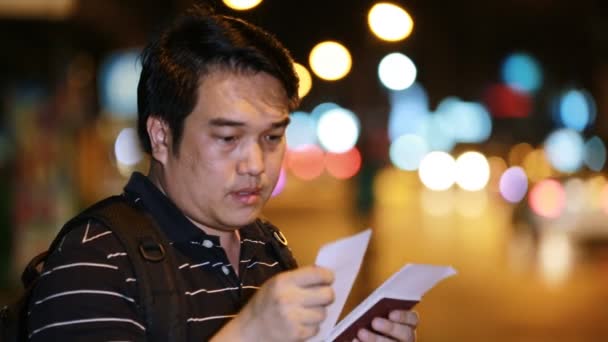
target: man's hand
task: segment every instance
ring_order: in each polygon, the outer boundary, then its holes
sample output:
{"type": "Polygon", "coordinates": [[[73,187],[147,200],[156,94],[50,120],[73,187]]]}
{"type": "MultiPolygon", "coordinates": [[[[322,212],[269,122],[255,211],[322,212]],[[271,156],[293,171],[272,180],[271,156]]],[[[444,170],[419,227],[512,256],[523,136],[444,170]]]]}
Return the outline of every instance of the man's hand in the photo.
{"type": "Polygon", "coordinates": [[[319,330],[320,325],[326,317],[326,307],[334,301],[334,295],[331,285],[334,279],[332,272],[324,268],[313,266],[309,266],[278,274],[265,283],[236,317],[223,328],[213,339],[231,341],[237,340],[282,341],[302,341],[314,336],[319,330]]]}
{"type": "Polygon", "coordinates": [[[373,333],[365,328],[360,330],[355,341],[360,342],[372,342],[399,341],[414,342],[416,339],[416,333],[415,331],[419,321],[417,313],[413,311],[397,310],[390,312],[388,319],[377,317],[372,322],[373,333]]]}

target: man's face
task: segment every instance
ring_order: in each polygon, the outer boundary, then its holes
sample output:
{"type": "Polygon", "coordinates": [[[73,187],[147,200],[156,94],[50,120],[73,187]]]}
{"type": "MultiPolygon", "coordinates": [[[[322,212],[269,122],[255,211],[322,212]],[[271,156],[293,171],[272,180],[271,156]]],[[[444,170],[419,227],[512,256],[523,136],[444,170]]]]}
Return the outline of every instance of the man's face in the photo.
{"type": "Polygon", "coordinates": [[[280,81],[266,73],[235,72],[218,68],[205,76],[198,88],[198,101],[193,111],[185,120],[182,140],[177,151],[173,151],[170,145],[160,180],[164,190],[173,201],[195,224],[218,230],[228,231],[237,229],[253,221],[258,216],[269,197],[278,179],[285,150],[285,130],[289,120],[288,100],[280,81]]]}

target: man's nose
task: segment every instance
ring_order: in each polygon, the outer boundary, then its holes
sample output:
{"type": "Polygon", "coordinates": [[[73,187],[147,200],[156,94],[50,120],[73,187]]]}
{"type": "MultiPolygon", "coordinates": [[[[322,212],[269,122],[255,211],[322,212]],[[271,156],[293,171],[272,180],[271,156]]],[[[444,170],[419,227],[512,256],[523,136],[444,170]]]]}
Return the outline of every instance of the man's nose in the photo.
{"type": "Polygon", "coordinates": [[[239,163],[237,171],[242,174],[247,174],[255,176],[259,175],[264,172],[264,152],[259,144],[255,143],[248,147],[244,153],[242,160],[239,163]]]}

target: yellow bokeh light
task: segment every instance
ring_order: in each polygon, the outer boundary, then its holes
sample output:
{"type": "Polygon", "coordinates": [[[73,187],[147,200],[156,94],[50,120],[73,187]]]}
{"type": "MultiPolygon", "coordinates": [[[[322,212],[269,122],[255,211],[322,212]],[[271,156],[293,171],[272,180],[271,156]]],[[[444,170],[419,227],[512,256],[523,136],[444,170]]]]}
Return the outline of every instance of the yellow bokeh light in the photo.
{"type": "Polygon", "coordinates": [[[368,23],[372,32],[380,39],[393,42],[402,40],[408,37],[412,32],[414,23],[410,15],[402,8],[394,4],[382,2],[374,5],[370,10],[368,14],[368,23]]]}
{"type": "Polygon", "coordinates": [[[235,10],[248,10],[253,8],[260,4],[263,0],[223,0],[224,4],[229,7],[235,10]]]}
{"type": "Polygon", "coordinates": [[[606,179],[603,175],[595,175],[587,180],[586,184],[587,188],[586,191],[589,197],[588,202],[591,210],[596,210],[602,208],[603,203],[602,200],[602,193],[608,183],[606,179]]]}
{"type": "Polygon", "coordinates": [[[351,56],[347,48],[338,42],[332,41],[326,41],[316,45],[311,51],[309,58],[309,63],[312,70],[319,78],[330,81],[334,81],[345,77],[350,71],[352,64],[351,56]]]}
{"type": "Polygon", "coordinates": [[[519,143],[512,148],[509,152],[508,158],[509,166],[522,166],[524,160],[529,153],[533,151],[533,147],[527,143],[519,143]]]}
{"type": "Polygon", "coordinates": [[[549,285],[554,286],[558,286],[564,282],[571,271],[573,260],[573,247],[568,237],[564,234],[552,233],[554,234],[549,234],[541,239],[539,247],[539,256],[542,276],[549,285]]]}
{"type": "Polygon", "coordinates": [[[418,184],[418,180],[415,173],[405,172],[399,169],[390,167],[380,170],[375,176],[373,184],[373,189],[374,197],[378,204],[378,206],[383,208],[387,207],[402,208],[411,205],[418,184]]]}
{"type": "Polygon", "coordinates": [[[534,183],[554,175],[554,172],[543,150],[539,149],[535,149],[526,155],[523,161],[522,166],[527,174],[530,181],[534,183]]]}
{"type": "Polygon", "coordinates": [[[299,83],[298,94],[301,99],[308,94],[312,87],[312,78],[307,68],[302,65],[298,63],[294,63],[294,68],[299,78],[299,83]]]}
{"type": "Polygon", "coordinates": [[[505,161],[501,157],[497,156],[492,156],[488,158],[488,162],[490,170],[490,178],[488,182],[488,189],[493,192],[496,193],[500,192],[499,183],[500,185],[500,181],[502,174],[507,170],[507,165],[505,161]]]}

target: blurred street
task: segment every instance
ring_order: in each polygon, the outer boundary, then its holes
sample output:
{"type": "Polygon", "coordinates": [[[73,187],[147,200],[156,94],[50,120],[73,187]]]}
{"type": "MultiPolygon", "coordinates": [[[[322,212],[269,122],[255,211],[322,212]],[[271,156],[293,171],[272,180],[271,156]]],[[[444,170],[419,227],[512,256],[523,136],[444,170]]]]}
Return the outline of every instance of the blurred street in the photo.
{"type": "Polygon", "coordinates": [[[0,63],[0,307],[17,297],[21,270],[32,257],[47,248],[61,226],[72,216],[104,197],[120,193],[132,172],[148,173],[149,156],[142,151],[137,135],[138,98],[142,46],[169,21],[196,3],[213,6],[216,13],[243,19],[272,32],[290,52],[299,81],[300,106],[292,112],[285,136],[286,153],[280,178],[264,214],[283,231],[301,265],[313,263],[320,246],[371,227],[374,233],[342,317],[406,263],[452,265],[459,273],[431,290],[415,309],[420,313],[419,342],[583,342],[608,341],[608,117],[608,1],[581,0],[507,1],[375,0],[309,1],[249,0],[0,0],[0,37],[5,43],[0,63]]]}
{"type": "MultiPolygon", "coordinates": [[[[421,318],[419,341],[431,342],[448,341],[512,341],[523,342],[576,341],[587,342],[608,340],[608,289],[608,249],[604,250],[604,258],[578,259],[564,278],[555,279],[538,265],[538,261],[513,247],[512,209],[496,196],[488,195],[486,207],[475,217],[467,217],[455,210],[440,216],[427,215],[418,199],[423,189],[413,185],[401,203],[374,209],[369,218],[359,217],[348,204],[353,200],[353,192],[329,181],[320,181],[308,188],[309,198],[287,191],[271,202],[267,215],[284,231],[301,264],[312,263],[319,247],[323,244],[354,233],[369,226],[373,228],[371,243],[355,286],[345,307],[346,314],[393,273],[407,263],[421,263],[453,265],[460,274],[446,280],[430,291],[417,308],[421,318]],[[285,208],[286,203],[298,204],[297,208],[285,208]]],[[[465,197],[459,205],[470,208],[479,204],[465,197]]]]}

